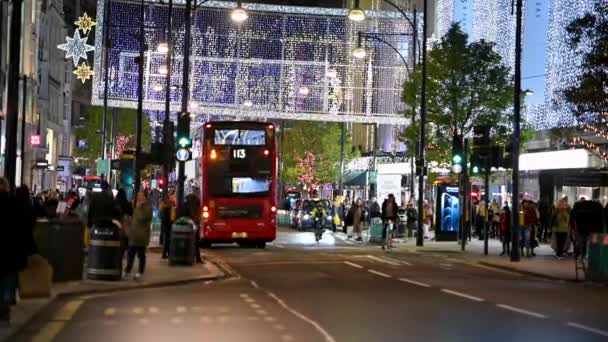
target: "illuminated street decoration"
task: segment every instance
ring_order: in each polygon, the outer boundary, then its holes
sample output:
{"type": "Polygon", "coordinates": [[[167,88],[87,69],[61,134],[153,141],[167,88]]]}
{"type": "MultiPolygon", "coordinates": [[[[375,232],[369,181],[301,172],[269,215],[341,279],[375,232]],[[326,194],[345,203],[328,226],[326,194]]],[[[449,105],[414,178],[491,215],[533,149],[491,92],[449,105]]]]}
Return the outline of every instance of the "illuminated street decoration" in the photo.
{"type": "Polygon", "coordinates": [[[89,31],[96,25],[96,23],[92,18],[87,15],[87,13],[85,13],[79,18],[80,19],[73,24],[77,25],[78,29],[82,31],[85,35],[88,35],[89,31]]]}
{"type": "Polygon", "coordinates": [[[83,84],[88,80],[94,75],[94,70],[93,72],[89,65],[84,62],[83,62],[73,72],[77,77],[78,81],[80,79],[83,84]]]}
{"type": "Polygon", "coordinates": [[[75,67],[77,66],[81,58],[87,61],[87,52],[94,51],[95,47],[87,44],[88,35],[81,39],[80,35],[79,30],[75,30],[73,37],[66,36],[66,44],[61,44],[57,46],[60,50],[66,51],[66,59],[72,58],[75,67]]]}
{"type": "MultiPolygon", "coordinates": [[[[362,62],[352,58],[358,31],[385,33],[404,32],[403,36],[397,35],[387,36],[397,47],[406,47],[411,38],[408,34],[411,29],[398,13],[367,11],[368,20],[354,24],[347,19],[347,9],[301,7],[258,4],[242,4],[250,17],[244,22],[236,26],[230,18],[230,10],[237,4],[223,1],[210,1],[203,4],[193,15],[191,70],[190,81],[190,103],[196,103],[196,107],[190,106],[194,124],[199,124],[211,117],[227,116],[256,119],[284,119],[358,122],[405,125],[410,121],[402,115],[401,86],[408,75],[396,54],[382,53],[382,48],[371,42],[367,47],[370,53],[362,62]]],[[[139,41],[132,33],[139,28],[140,2],[110,1],[113,23],[122,23],[110,28],[110,38],[113,44],[109,51],[109,77],[108,106],[136,109],[138,75],[135,59],[138,54],[139,41]]],[[[166,83],[166,53],[158,52],[157,46],[164,40],[167,8],[158,5],[145,8],[146,43],[149,47],[144,60],[144,108],[152,118],[165,107],[165,91],[154,91],[154,86],[166,83]]],[[[174,49],[171,83],[181,90],[184,34],[182,6],[174,10],[174,49]]],[[[97,29],[95,68],[92,102],[96,106],[102,104],[104,74],[101,61],[101,29],[97,29]]],[[[178,90],[170,92],[171,112],[179,112],[182,92],[178,90]]],[[[99,1],[97,12],[102,15],[106,1],[99,1]]],[[[104,18],[98,17],[98,26],[104,26],[104,18]]],[[[403,48],[403,53],[407,56],[409,49],[403,48]]]]}

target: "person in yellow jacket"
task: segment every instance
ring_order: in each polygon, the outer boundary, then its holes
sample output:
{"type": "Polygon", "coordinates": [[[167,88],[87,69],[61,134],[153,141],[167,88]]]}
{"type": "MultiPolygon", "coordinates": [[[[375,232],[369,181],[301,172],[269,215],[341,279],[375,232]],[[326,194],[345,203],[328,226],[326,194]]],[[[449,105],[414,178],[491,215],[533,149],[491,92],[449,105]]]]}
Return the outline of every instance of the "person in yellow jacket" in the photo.
{"type": "Polygon", "coordinates": [[[561,259],[563,255],[567,239],[570,226],[570,218],[571,208],[568,202],[568,197],[566,196],[558,201],[557,205],[553,214],[551,221],[551,225],[553,233],[552,242],[551,244],[554,248],[556,254],[554,255],[559,259],[561,259]]]}

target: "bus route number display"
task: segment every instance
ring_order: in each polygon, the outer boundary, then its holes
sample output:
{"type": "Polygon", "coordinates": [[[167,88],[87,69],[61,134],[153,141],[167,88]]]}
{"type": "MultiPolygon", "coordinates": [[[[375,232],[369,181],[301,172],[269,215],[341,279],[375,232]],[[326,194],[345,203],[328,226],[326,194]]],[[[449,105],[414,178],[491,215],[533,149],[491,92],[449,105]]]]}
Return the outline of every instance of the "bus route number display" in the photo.
{"type": "Polygon", "coordinates": [[[232,158],[235,159],[239,160],[246,159],[246,150],[244,149],[233,149],[232,152],[232,158]]]}

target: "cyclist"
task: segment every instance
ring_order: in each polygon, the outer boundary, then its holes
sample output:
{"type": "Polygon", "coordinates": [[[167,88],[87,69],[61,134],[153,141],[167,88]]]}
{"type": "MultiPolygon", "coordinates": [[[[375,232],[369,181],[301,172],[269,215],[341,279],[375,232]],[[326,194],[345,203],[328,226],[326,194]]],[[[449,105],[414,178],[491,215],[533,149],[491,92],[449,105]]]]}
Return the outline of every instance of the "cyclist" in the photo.
{"type": "Polygon", "coordinates": [[[325,224],[327,213],[323,204],[320,200],[315,202],[315,206],[311,212],[311,216],[314,220],[314,227],[315,237],[317,242],[321,239],[323,232],[325,224]]]}
{"type": "MultiPolygon", "coordinates": [[[[383,231],[382,236],[383,241],[390,241],[387,237],[387,232],[390,225],[394,226],[397,220],[396,221],[397,216],[398,208],[395,198],[393,194],[389,194],[387,199],[383,202],[382,207],[382,216],[384,223],[383,231]]],[[[384,243],[382,247],[383,249],[391,247],[384,243]]],[[[392,228],[389,236],[392,238],[392,228]]]]}

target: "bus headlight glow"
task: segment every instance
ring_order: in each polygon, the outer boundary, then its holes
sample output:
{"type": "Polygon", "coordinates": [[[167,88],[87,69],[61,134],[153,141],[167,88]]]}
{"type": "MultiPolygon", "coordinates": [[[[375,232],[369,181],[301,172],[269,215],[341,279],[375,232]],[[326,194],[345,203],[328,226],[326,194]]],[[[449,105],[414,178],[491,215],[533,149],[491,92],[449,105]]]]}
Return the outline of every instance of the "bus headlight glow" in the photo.
{"type": "Polygon", "coordinates": [[[212,149],[210,153],[210,159],[214,160],[217,159],[217,153],[215,149],[212,149]]]}
{"type": "Polygon", "coordinates": [[[270,154],[269,150],[265,149],[267,150],[263,150],[265,151],[263,152],[265,156],[269,156],[269,152],[270,154]]]}
{"type": "Polygon", "coordinates": [[[271,212],[273,212],[273,213],[277,211],[277,208],[274,206],[271,207],[271,212]]]}
{"type": "Polygon", "coordinates": [[[206,219],[209,218],[209,212],[203,212],[202,217],[206,219]]]}

